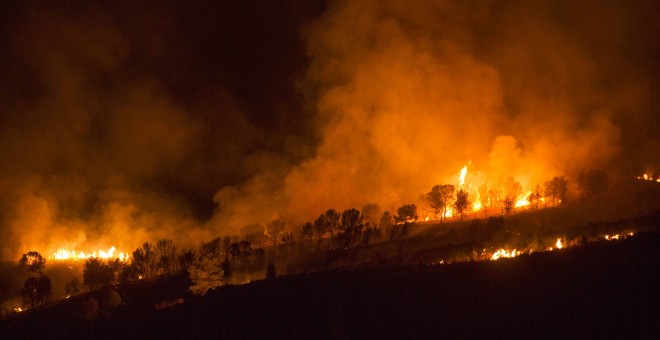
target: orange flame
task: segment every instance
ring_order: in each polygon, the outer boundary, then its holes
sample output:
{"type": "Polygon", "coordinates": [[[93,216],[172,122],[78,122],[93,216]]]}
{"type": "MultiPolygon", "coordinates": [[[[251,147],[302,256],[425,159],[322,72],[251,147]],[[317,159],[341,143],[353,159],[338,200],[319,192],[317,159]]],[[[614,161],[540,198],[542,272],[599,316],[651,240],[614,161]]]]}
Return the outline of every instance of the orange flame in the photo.
{"type": "Polygon", "coordinates": [[[462,188],[463,187],[465,182],[465,178],[467,174],[468,168],[469,163],[465,165],[463,165],[465,166],[461,169],[459,177],[459,184],[462,188]]]}
{"type": "Polygon", "coordinates": [[[68,260],[86,260],[90,258],[111,259],[118,259],[122,262],[127,262],[131,256],[126,252],[117,252],[115,247],[113,246],[107,250],[100,250],[89,252],[79,251],[77,250],[59,249],[51,255],[50,259],[63,261],[68,260]]]}

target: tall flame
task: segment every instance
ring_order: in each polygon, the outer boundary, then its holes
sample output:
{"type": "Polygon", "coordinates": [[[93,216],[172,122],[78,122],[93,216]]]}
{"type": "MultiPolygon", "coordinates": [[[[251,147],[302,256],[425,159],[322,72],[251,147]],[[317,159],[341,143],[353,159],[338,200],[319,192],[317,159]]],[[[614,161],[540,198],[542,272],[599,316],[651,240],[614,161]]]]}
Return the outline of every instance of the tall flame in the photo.
{"type": "Polygon", "coordinates": [[[459,177],[459,184],[462,188],[464,186],[465,180],[470,162],[469,162],[461,169],[459,177]]]}

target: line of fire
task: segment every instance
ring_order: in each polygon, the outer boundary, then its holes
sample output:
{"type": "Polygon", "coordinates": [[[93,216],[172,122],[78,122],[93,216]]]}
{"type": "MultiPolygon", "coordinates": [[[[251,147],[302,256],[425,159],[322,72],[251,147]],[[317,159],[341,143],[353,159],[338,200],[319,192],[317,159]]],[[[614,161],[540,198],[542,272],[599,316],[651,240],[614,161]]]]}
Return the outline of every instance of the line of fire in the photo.
{"type": "MultiPolygon", "coordinates": [[[[316,258],[335,253],[373,250],[388,244],[433,239],[439,239],[438,250],[431,256],[405,258],[404,262],[437,265],[477,261],[493,261],[541,252],[551,252],[598,242],[608,242],[626,239],[649,229],[642,225],[624,222],[574,230],[549,230],[541,234],[524,235],[525,229],[516,218],[522,216],[524,221],[546,213],[559,214],[571,209],[566,177],[555,177],[542,185],[525,188],[511,176],[498,182],[474,183],[469,176],[473,164],[469,162],[459,170],[455,184],[437,185],[413,203],[400,206],[394,214],[383,210],[376,204],[366,204],[361,211],[350,209],[340,212],[330,208],[313,221],[304,223],[299,230],[288,228],[285,220],[274,220],[265,225],[255,224],[244,227],[240,235],[220,237],[203,243],[197,248],[178,248],[171,239],[163,239],[153,243],[146,242],[135,250],[119,249],[114,245],[96,249],[70,249],[54,244],[42,256],[37,250],[23,255],[18,265],[27,270],[30,289],[23,295],[23,303],[15,301],[10,311],[19,313],[54,301],[50,282],[42,283],[46,263],[65,266],[75,277],[66,284],[65,296],[59,296],[67,299],[80,293],[85,285],[91,290],[106,286],[148,280],[183,272],[191,277],[190,291],[201,295],[224,284],[244,284],[260,278],[260,272],[267,269],[267,275],[275,275],[275,263],[286,274],[344,266],[355,266],[374,259],[359,259],[352,263],[334,263],[319,265],[295,263],[301,252],[316,258]],[[477,236],[479,227],[488,231],[488,237],[477,236]]],[[[581,200],[588,201],[605,193],[608,188],[607,176],[603,172],[592,171],[580,178],[581,200]]],[[[644,174],[633,180],[656,190],[660,182],[660,176],[644,174]]]]}

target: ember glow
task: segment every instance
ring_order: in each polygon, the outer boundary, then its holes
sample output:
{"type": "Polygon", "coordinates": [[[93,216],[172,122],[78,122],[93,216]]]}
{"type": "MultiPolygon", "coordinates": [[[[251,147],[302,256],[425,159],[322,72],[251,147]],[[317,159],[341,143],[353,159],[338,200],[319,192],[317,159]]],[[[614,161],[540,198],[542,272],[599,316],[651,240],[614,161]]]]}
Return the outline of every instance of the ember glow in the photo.
{"type": "Polygon", "coordinates": [[[88,252],[76,250],[63,249],[59,249],[54,253],[50,257],[50,259],[58,261],[75,260],[81,260],[83,261],[92,258],[108,259],[112,260],[117,259],[122,262],[126,262],[131,258],[128,252],[119,251],[113,246],[106,250],[102,249],[88,252]]]}
{"type": "Polygon", "coordinates": [[[503,249],[498,249],[490,258],[490,260],[497,260],[501,258],[512,258],[522,254],[524,252],[516,249],[511,250],[503,249]]]}
{"type": "Polygon", "coordinates": [[[659,175],[655,177],[646,173],[645,172],[642,176],[638,176],[637,178],[638,180],[642,180],[654,182],[660,183],[660,175],[659,175]]]}
{"type": "MultiPolygon", "coordinates": [[[[515,249],[499,248],[491,254],[488,254],[484,248],[481,258],[487,258],[492,261],[498,260],[504,258],[511,258],[526,254],[530,254],[534,252],[539,252],[559,250],[576,245],[569,245],[562,241],[562,238],[557,238],[553,245],[544,249],[515,249]]],[[[629,238],[633,236],[635,232],[629,232],[613,234],[612,235],[606,234],[595,238],[595,240],[603,240],[612,241],[629,238]]],[[[442,264],[446,263],[443,259],[442,264]]]]}

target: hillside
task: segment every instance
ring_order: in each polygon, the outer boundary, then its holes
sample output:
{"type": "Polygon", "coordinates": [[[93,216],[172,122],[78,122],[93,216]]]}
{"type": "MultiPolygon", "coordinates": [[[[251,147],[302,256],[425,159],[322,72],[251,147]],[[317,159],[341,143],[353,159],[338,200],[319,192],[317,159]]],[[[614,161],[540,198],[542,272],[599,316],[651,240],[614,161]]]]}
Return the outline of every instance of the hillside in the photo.
{"type": "Polygon", "coordinates": [[[224,338],[267,337],[283,338],[412,337],[465,336],[483,337],[554,336],[596,337],[604,335],[617,337],[652,338],[660,334],[660,235],[654,231],[616,242],[600,242],[556,252],[540,253],[492,262],[473,262],[435,266],[428,265],[343,269],[279,277],[273,280],[255,281],[246,285],[221,287],[201,298],[185,294],[185,278],[180,277],[149,285],[120,289],[123,304],[100,315],[92,321],[82,319],[80,309],[84,296],[48,308],[35,310],[3,321],[1,331],[4,338],[106,338],[187,338],[220,337],[224,338]],[[156,309],[156,303],[173,300],[183,298],[168,308],[156,309]]]}

